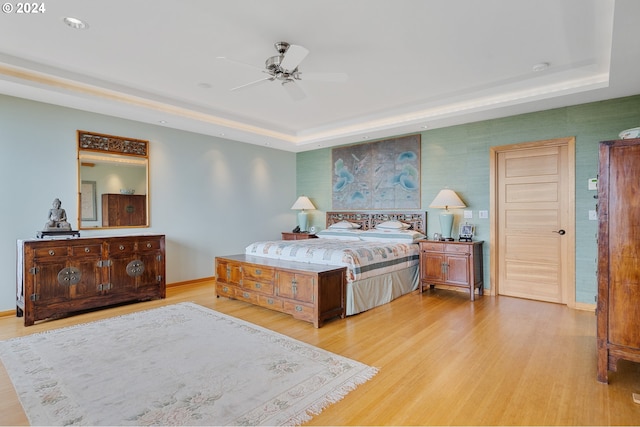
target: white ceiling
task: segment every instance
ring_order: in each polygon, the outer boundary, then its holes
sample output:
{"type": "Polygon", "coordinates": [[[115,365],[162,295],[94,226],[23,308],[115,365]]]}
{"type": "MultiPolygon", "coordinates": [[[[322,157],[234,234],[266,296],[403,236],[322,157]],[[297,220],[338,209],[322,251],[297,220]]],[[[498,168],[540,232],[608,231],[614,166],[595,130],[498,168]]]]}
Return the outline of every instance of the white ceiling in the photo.
{"type": "Polygon", "coordinates": [[[640,93],[640,0],[250,0],[44,0],[45,12],[34,14],[3,13],[0,19],[0,93],[296,152],[441,127],[640,93]],[[305,91],[306,99],[293,101],[278,81],[268,81],[234,91],[229,89],[266,77],[260,70],[268,57],[278,54],[272,45],[279,40],[306,47],[310,52],[300,65],[302,80],[295,83],[305,91]],[[305,80],[304,73],[344,72],[349,76],[345,83],[305,80]],[[88,29],[80,30],[67,27],[62,18],[72,16],[88,22],[88,29]],[[547,62],[550,66],[544,71],[533,71],[534,65],[547,62]]]}

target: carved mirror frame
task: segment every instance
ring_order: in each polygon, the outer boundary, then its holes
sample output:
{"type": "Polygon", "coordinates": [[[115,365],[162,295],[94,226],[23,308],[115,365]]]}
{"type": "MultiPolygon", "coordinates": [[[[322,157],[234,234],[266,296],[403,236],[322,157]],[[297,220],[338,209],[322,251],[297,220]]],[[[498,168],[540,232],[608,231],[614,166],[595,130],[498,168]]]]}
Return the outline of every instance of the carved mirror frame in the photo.
{"type": "Polygon", "coordinates": [[[149,141],[77,130],[78,183],[78,228],[86,230],[91,229],[122,228],[140,228],[149,227],[149,141]]]}

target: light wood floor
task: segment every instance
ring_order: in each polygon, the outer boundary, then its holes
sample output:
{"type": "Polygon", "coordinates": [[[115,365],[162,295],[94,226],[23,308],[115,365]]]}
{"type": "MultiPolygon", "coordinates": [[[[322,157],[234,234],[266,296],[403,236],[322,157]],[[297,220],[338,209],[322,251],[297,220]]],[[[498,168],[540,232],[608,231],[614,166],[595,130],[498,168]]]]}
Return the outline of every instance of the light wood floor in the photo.
{"type": "MultiPolygon", "coordinates": [[[[455,291],[437,290],[409,294],[389,304],[349,318],[330,321],[319,329],[286,315],[224,298],[216,299],[213,282],[169,288],[167,299],[124,306],[42,323],[26,328],[22,324],[22,319],[11,317],[0,318],[0,340],[183,301],[191,301],[271,329],[308,343],[379,368],[380,373],[314,418],[308,425],[640,425],[640,405],[633,402],[632,393],[640,393],[640,365],[622,361],[617,373],[611,373],[609,386],[596,382],[595,314],[589,312],[577,311],[559,305],[505,297],[484,296],[471,303],[464,294],[455,291]]],[[[0,365],[0,424],[27,425],[27,420],[4,369],[0,365]]]]}

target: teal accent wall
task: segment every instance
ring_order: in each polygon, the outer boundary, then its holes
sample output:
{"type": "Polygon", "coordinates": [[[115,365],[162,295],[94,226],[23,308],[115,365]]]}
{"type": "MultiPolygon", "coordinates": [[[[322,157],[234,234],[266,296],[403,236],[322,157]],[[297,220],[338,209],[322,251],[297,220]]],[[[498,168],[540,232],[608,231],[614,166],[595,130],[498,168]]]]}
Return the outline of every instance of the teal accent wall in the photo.
{"type": "MultiPolygon", "coordinates": [[[[489,219],[478,219],[478,210],[489,210],[489,147],[572,136],[576,139],[575,199],[576,217],[576,303],[594,304],[596,295],[597,221],[588,220],[588,211],[596,208],[595,191],[589,191],[587,185],[588,179],[598,176],[598,141],[616,139],[622,130],[640,126],[640,95],[628,97],[538,112],[421,132],[421,195],[422,209],[428,212],[428,234],[439,231],[437,215],[440,210],[427,208],[429,204],[441,188],[448,187],[455,190],[475,215],[469,222],[475,224],[477,239],[485,241],[484,250],[485,287],[489,288],[489,219]]],[[[310,224],[323,229],[325,220],[324,213],[331,210],[331,185],[332,179],[331,148],[326,148],[296,154],[297,193],[309,196],[318,210],[310,212],[310,224]]],[[[454,234],[462,217],[462,210],[457,210],[454,234]]]]}

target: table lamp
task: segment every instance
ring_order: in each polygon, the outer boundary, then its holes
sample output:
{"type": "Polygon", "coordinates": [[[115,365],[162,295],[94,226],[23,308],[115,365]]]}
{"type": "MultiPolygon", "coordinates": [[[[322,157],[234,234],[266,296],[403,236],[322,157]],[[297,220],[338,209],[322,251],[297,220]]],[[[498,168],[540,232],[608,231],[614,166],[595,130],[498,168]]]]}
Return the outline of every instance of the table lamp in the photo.
{"type": "Polygon", "coordinates": [[[444,208],[439,217],[442,237],[443,240],[454,240],[451,236],[453,221],[453,213],[448,210],[450,208],[464,208],[466,206],[454,191],[446,188],[440,191],[432,202],[429,207],[434,208],[444,208]]]}
{"type": "Polygon", "coordinates": [[[301,232],[307,232],[307,213],[304,209],[315,209],[315,207],[309,199],[308,197],[304,196],[300,196],[291,208],[293,210],[302,210],[298,214],[298,223],[301,232]]]}

